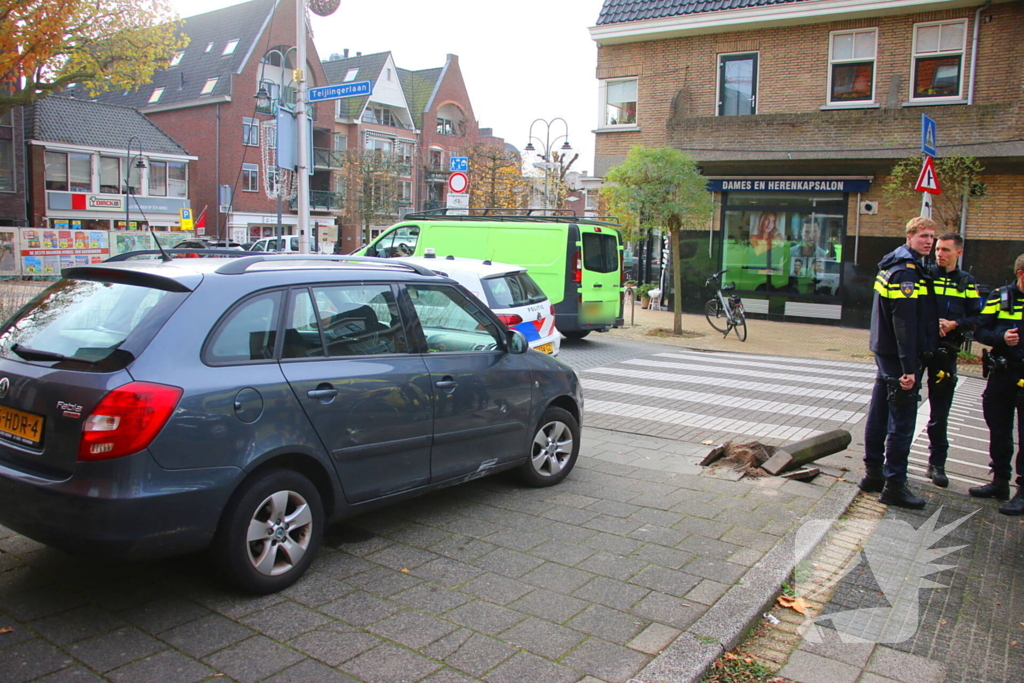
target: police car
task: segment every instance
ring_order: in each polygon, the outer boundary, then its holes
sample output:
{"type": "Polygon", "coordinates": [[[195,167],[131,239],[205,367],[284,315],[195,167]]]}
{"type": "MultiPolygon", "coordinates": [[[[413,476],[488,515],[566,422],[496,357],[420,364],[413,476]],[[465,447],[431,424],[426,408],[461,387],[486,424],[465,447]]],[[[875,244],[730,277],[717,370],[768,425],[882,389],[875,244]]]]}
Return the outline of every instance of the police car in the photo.
{"type": "Polygon", "coordinates": [[[509,328],[520,331],[528,340],[531,348],[552,355],[559,353],[562,334],[556,329],[554,307],[541,289],[522,266],[513,265],[483,260],[451,256],[437,257],[429,247],[424,257],[402,257],[394,260],[416,264],[452,278],[489,306],[493,311],[509,328]]]}

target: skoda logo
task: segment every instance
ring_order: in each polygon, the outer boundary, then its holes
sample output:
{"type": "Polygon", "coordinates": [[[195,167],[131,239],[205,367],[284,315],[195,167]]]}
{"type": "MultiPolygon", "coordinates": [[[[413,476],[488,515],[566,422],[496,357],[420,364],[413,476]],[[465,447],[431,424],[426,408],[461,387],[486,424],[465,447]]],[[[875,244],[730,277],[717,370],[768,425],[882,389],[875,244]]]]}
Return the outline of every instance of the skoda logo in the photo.
{"type": "Polygon", "coordinates": [[[4,398],[7,396],[10,386],[10,380],[6,377],[2,377],[4,378],[0,378],[0,398],[4,398]]]}

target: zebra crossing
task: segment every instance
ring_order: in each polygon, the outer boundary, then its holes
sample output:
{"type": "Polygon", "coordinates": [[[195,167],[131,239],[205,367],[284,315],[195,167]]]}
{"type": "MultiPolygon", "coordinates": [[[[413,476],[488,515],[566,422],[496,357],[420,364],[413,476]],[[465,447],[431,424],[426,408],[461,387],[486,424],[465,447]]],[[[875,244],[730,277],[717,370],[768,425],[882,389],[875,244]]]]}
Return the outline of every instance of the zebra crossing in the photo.
{"type": "MultiPolygon", "coordinates": [[[[756,440],[771,445],[780,445],[839,428],[852,432],[855,450],[862,450],[863,424],[875,376],[874,364],[678,349],[625,359],[579,371],[586,399],[586,424],[605,429],[674,439],[691,443],[756,440]]],[[[950,453],[946,467],[954,490],[964,490],[988,479],[988,433],[981,411],[982,380],[963,376],[958,385],[949,424],[950,453]]],[[[928,402],[921,403],[908,467],[911,477],[924,482],[928,459],[928,402]]]]}

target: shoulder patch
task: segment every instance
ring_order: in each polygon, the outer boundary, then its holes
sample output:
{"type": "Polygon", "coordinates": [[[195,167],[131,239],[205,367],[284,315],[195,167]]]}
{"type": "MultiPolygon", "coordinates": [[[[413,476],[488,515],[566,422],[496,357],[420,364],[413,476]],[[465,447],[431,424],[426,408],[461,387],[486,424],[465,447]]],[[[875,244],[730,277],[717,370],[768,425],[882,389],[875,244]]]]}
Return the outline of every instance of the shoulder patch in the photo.
{"type": "Polygon", "coordinates": [[[911,298],[915,291],[915,283],[911,282],[901,282],[900,285],[900,291],[906,298],[911,298]]]}
{"type": "Polygon", "coordinates": [[[909,262],[905,264],[907,268],[914,269],[916,269],[916,265],[913,263],[909,262]]]}

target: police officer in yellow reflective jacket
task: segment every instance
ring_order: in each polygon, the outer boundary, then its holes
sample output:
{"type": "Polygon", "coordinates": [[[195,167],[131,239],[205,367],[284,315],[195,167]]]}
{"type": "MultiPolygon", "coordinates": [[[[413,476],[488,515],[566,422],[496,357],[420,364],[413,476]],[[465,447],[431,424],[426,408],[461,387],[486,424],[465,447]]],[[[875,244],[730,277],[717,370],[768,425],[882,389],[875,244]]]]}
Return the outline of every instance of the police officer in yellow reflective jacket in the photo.
{"type": "Polygon", "coordinates": [[[938,318],[931,276],[920,259],[930,253],[938,224],[930,218],[916,217],[906,224],[906,244],[882,258],[875,283],[871,326],[870,347],[875,356],[877,372],[865,427],[865,476],[858,486],[866,492],[881,492],[880,502],[915,509],[922,509],[926,502],[912,493],[906,484],[908,458],[917,412],[923,355],[934,351],[938,343],[938,318]]]}
{"type": "Polygon", "coordinates": [[[993,475],[992,483],[969,489],[970,495],[982,498],[994,498],[1005,501],[1009,498],[1009,486],[1013,469],[1011,461],[1014,445],[1013,436],[1014,418],[1017,414],[1017,436],[1016,477],[1017,491],[1014,497],[999,508],[1000,512],[1009,515],[1024,515],[1024,414],[1024,345],[1021,338],[1022,316],[1024,312],[1024,254],[1017,257],[1014,266],[1016,282],[993,291],[986,300],[975,336],[977,340],[992,347],[991,353],[983,356],[983,372],[988,379],[982,400],[985,419],[990,431],[990,465],[993,475]]]}
{"type": "Polygon", "coordinates": [[[976,328],[980,320],[982,302],[972,275],[958,268],[959,260],[963,253],[963,238],[957,233],[944,233],[937,238],[935,249],[936,264],[932,272],[939,319],[939,345],[927,363],[927,378],[930,413],[927,425],[930,447],[928,476],[936,486],[944,488],[950,483],[944,469],[949,446],[947,433],[948,419],[957,381],[957,356],[968,332],[976,328]]]}

